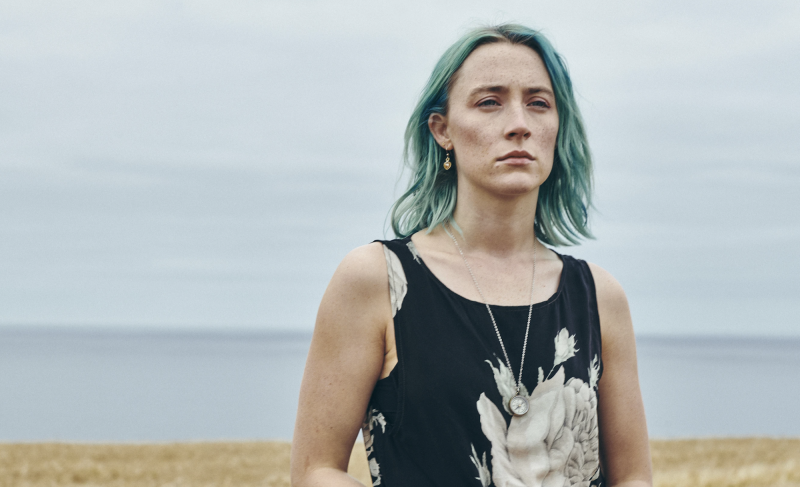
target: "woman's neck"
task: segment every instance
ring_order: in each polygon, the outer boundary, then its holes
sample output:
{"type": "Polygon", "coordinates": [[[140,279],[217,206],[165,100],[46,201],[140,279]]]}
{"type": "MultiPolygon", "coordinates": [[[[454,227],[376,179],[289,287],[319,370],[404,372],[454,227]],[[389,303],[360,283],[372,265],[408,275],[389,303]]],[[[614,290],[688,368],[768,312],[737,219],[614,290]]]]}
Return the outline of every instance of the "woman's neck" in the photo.
{"type": "Polygon", "coordinates": [[[530,252],[535,244],[533,227],[535,218],[538,190],[519,197],[505,199],[464,197],[460,193],[453,216],[453,220],[463,232],[463,238],[471,251],[483,252],[499,256],[530,252]]]}

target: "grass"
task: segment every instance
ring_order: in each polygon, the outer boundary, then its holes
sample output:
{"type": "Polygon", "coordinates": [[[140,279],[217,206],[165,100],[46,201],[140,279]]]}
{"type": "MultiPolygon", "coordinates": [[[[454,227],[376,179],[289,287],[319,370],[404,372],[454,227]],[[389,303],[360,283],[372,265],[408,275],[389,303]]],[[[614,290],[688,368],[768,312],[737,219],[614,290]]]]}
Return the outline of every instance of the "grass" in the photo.
{"type": "Polygon", "coordinates": [[[686,486],[709,487],[800,487],[800,439],[741,438],[743,439],[706,439],[659,441],[651,441],[651,446],[654,474],[654,486],[663,487],[682,487],[686,486]]]}
{"type": "MultiPolygon", "coordinates": [[[[100,486],[121,487],[144,486],[179,487],[188,486],[289,487],[289,444],[282,442],[209,442],[204,443],[148,444],[68,444],[56,443],[0,444],[0,487],[100,486]]],[[[655,487],[800,487],[800,439],[739,439],[655,440],[651,442],[655,487]]],[[[369,478],[362,444],[355,444],[349,471],[356,478],[368,484],[369,478]]]]}

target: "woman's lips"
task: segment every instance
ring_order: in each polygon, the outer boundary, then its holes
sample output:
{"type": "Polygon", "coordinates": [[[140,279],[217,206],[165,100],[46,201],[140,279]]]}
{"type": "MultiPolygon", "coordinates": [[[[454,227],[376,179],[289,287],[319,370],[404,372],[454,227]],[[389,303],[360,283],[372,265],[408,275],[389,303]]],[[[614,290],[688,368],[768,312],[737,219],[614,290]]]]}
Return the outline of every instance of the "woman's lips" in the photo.
{"type": "Polygon", "coordinates": [[[530,164],[533,160],[533,158],[528,152],[524,151],[512,151],[498,159],[498,162],[502,162],[505,164],[515,166],[522,166],[530,164]]]}
{"type": "Polygon", "coordinates": [[[512,157],[508,158],[498,161],[506,165],[517,166],[522,166],[529,165],[532,161],[531,159],[523,157],[512,157]]]}

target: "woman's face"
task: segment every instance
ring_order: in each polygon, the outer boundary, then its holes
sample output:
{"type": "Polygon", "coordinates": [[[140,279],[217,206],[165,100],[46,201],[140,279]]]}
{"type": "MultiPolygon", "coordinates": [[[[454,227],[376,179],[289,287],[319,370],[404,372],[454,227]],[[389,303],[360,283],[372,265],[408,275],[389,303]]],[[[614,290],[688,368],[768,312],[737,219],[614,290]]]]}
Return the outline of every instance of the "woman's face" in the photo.
{"type": "Polygon", "coordinates": [[[475,189],[506,196],[520,195],[531,192],[544,182],[552,168],[559,123],[555,98],[547,69],[538,54],[528,46],[499,42],[481,46],[470,54],[457,73],[449,94],[448,112],[446,116],[435,114],[429,119],[429,126],[440,145],[453,151],[458,174],[459,193],[468,185],[475,189]]]}

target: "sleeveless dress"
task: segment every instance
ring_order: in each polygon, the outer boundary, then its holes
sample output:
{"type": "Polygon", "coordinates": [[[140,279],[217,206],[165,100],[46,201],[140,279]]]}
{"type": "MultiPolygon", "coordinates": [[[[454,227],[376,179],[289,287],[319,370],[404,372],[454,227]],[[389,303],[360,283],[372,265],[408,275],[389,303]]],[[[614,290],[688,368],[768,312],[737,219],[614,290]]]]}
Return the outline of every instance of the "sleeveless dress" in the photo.
{"type": "MultiPolygon", "coordinates": [[[[502,350],[484,304],[464,298],[447,288],[426,266],[410,238],[382,241],[388,269],[398,362],[388,377],[377,381],[367,409],[362,430],[374,486],[461,486],[534,487],[601,486],[605,484],[600,467],[597,406],[597,384],[602,372],[600,325],[593,278],[587,263],[562,254],[563,269],[557,291],[548,300],[534,305],[520,392],[529,398],[530,410],[520,418],[511,415],[506,404],[516,394],[514,378],[505,363],[502,350]]],[[[514,370],[518,374],[529,306],[492,306],[492,310],[514,370]]]]}

